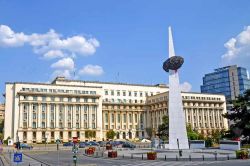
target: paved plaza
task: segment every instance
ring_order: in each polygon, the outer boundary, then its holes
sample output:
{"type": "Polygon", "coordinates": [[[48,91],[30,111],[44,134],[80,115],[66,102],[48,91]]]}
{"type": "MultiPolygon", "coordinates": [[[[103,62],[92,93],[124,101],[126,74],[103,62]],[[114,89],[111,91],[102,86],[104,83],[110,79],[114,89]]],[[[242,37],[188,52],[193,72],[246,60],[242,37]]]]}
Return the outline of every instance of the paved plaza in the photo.
{"type": "MultiPolygon", "coordinates": [[[[178,151],[160,149],[156,150],[158,158],[154,161],[146,160],[146,153],[152,149],[146,148],[137,148],[133,150],[125,149],[117,149],[118,153],[118,158],[113,159],[107,158],[107,151],[103,151],[103,148],[98,148],[96,153],[92,156],[88,156],[84,154],[84,149],[79,149],[77,156],[77,165],[80,166],[86,165],[93,166],[154,166],[152,165],[163,166],[167,165],[174,166],[188,166],[195,165],[199,166],[204,165],[232,166],[236,165],[243,166],[249,166],[250,160],[235,160],[235,151],[230,151],[214,149],[198,150],[187,150],[183,151],[183,156],[179,158],[178,151]],[[215,161],[215,151],[217,155],[215,161]],[[189,160],[191,155],[191,161],[189,160]],[[204,155],[204,161],[202,160],[204,155]]],[[[60,151],[57,151],[54,145],[46,147],[40,146],[41,147],[36,147],[32,150],[23,150],[23,162],[18,165],[20,166],[47,166],[73,166],[73,154],[70,147],[60,147],[60,151]]],[[[3,154],[1,155],[1,159],[5,160],[4,166],[17,165],[13,162],[9,162],[13,160],[13,157],[10,158],[10,154],[13,155],[13,148],[5,148],[3,154]]]]}

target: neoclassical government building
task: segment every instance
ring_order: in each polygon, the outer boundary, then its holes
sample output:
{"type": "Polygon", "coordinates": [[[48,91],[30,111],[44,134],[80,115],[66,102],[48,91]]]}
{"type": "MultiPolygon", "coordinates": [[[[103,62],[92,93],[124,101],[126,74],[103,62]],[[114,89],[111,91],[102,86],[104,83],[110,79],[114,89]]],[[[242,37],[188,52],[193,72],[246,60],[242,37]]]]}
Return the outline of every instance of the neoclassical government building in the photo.
{"type": "MultiPolygon", "coordinates": [[[[49,84],[41,83],[16,82],[6,83],[5,100],[5,118],[4,139],[10,137],[15,141],[31,143],[39,143],[45,141],[52,142],[59,139],[65,142],[71,141],[73,137],[78,137],[81,141],[90,140],[85,135],[85,131],[90,130],[95,131],[96,135],[92,140],[101,140],[106,139],[106,132],[112,128],[116,133],[116,137],[120,139],[130,139],[147,137],[146,128],[151,126],[156,134],[158,125],[161,124],[162,116],[168,114],[168,88],[165,84],[149,85],[103,82],[99,82],[72,80],[65,79],[64,77],[58,77],[49,84]]],[[[201,132],[208,133],[216,129],[227,129],[228,125],[227,120],[222,117],[222,114],[226,113],[226,104],[224,95],[207,94],[197,93],[188,93],[182,92],[184,110],[186,118],[186,123],[191,124],[192,128],[196,129],[201,132]]]]}

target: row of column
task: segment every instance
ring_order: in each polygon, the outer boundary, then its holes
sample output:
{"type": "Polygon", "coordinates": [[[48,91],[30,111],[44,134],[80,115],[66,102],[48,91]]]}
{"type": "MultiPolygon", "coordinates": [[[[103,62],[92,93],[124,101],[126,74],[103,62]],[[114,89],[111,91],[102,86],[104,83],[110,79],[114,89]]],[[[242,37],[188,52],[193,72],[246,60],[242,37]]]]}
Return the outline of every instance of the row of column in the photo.
{"type": "MultiPolygon", "coordinates": [[[[42,119],[43,110],[42,112],[42,110],[43,104],[37,103],[28,103],[24,103],[29,106],[28,107],[27,114],[27,120],[28,128],[32,128],[32,123],[36,121],[36,128],[41,128],[42,126],[42,121],[46,122],[46,128],[50,128],[51,126],[50,125],[52,121],[54,124],[54,128],[59,128],[59,122],[60,124],[59,115],[60,111],[59,108],[62,107],[62,111],[61,111],[63,116],[62,120],[63,128],[68,128],[68,122],[71,122],[71,128],[75,129],[76,127],[76,123],[79,122],[79,126],[80,128],[84,128],[84,123],[88,122],[87,123],[87,127],[91,127],[93,122],[94,123],[96,128],[97,120],[98,120],[97,113],[97,105],[65,105],[53,104],[54,105],[54,109],[55,110],[51,111],[51,106],[52,104],[46,104],[46,110],[44,111],[45,115],[45,120],[42,119]],[[76,119],[76,108],[79,107],[79,114],[78,112],[79,119],[76,119]],[[87,121],[84,120],[84,114],[88,115],[87,116],[87,121]],[[33,119],[33,113],[37,114],[36,115],[36,119],[33,119]],[[33,105],[35,105],[37,110],[33,111],[33,105]],[[92,119],[92,114],[94,114],[96,119],[92,119]],[[70,119],[68,119],[68,114],[72,115],[70,119]],[[53,122],[51,116],[53,113],[53,117],[54,115],[53,122]],[[86,111],[84,110],[85,108],[83,107],[87,107],[86,111]]],[[[19,128],[23,128],[24,117],[24,104],[21,104],[19,108],[20,108],[19,124],[19,128]]]]}

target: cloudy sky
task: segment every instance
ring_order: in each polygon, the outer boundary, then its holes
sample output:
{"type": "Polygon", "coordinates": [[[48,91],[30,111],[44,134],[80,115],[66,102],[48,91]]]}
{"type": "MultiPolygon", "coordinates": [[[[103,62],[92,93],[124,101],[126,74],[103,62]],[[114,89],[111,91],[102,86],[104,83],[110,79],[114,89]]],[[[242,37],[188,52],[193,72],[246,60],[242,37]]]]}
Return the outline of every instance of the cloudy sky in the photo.
{"type": "Polygon", "coordinates": [[[189,1],[167,0],[129,0],[125,1],[109,0],[102,1],[94,0],[78,0],[72,1],[56,0],[30,1],[32,0],[18,1],[0,0],[0,94],[4,93],[5,82],[19,81],[38,82],[48,82],[60,74],[71,79],[92,80],[149,84],[164,83],[168,84],[167,75],[162,68],[162,63],[168,56],[168,37],[167,30],[168,26],[172,26],[176,54],[185,57],[185,62],[180,72],[182,86],[185,91],[199,91],[202,83],[202,76],[215,68],[230,64],[236,64],[250,69],[250,1],[246,0],[235,1],[231,0],[211,0],[207,1],[193,0],[189,1]]]}

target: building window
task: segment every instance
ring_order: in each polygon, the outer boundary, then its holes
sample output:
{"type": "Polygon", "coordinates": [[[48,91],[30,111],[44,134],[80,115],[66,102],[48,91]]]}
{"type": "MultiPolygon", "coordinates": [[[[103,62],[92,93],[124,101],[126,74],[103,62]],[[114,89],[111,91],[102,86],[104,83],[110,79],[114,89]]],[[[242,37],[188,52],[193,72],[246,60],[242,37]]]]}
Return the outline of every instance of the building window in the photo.
{"type": "Polygon", "coordinates": [[[43,112],[46,111],[46,106],[47,108],[46,104],[42,104],[42,110],[43,112]]]}
{"type": "Polygon", "coordinates": [[[42,116],[43,121],[45,118],[45,113],[43,111],[42,116]]]}
{"type": "Polygon", "coordinates": [[[86,121],[84,124],[84,128],[87,129],[88,127],[86,121]]]}
{"type": "Polygon", "coordinates": [[[123,114],[123,121],[125,124],[126,120],[126,114],[123,114]]]}
{"type": "Polygon", "coordinates": [[[120,96],[120,91],[117,91],[117,96],[120,96]]]}
{"type": "Polygon", "coordinates": [[[87,114],[84,114],[84,120],[87,121],[87,114]]]}
{"type": "Polygon", "coordinates": [[[132,94],[129,90],[129,96],[133,95],[132,94]]]}
{"type": "Polygon", "coordinates": [[[135,123],[137,123],[137,114],[135,114],[135,123]]]}
{"type": "Polygon", "coordinates": [[[112,89],[111,94],[113,97],[114,95],[114,91],[112,89]]]}
{"type": "Polygon", "coordinates": [[[63,102],[63,97],[60,97],[59,101],[60,99],[60,102],[63,102]]]}
{"type": "Polygon", "coordinates": [[[108,123],[108,115],[109,114],[105,113],[105,122],[108,123]]]}
{"type": "Polygon", "coordinates": [[[76,102],[80,102],[80,98],[76,98],[76,102]]]}
{"type": "Polygon", "coordinates": [[[126,91],[123,91],[123,96],[126,96],[126,91]]]}
{"type": "Polygon", "coordinates": [[[111,117],[111,122],[114,123],[114,114],[112,112],[111,117]]]}
{"type": "Polygon", "coordinates": [[[132,114],[129,114],[129,122],[132,123],[132,114]]]}
{"type": "Polygon", "coordinates": [[[137,97],[137,92],[134,92],[134,96],[137,97]]]}
{"type": "Polygon", "coordinates": [[[92,98],[92,103],[95,103],[96,101],[96,99],[92,98]]]}
{"type": "Polygon", "coordinates": [[[68,123],[68,128],[71,128],[71,123],[68,123]]]}
{"type": "Polygon", "coordinates": [[[79,123],[76,123],[76,128],[79,129],[80,128],[79,123]]]}
{"type": "Polygon", "coordinates": [[[42,98],[43,103],[44,102],[46,101],[46,97],[44,95],[42,98]]]}
{"type": "Polygon", "coordinates": [[[120,122],[120,114],[117,114],[117,120],[119,124],[120,122]]]}
{"type": "Polygon", "coordinates": [[[92,123],[92,129],[93,129],[97,128],[95,127],[95,123],[92,123]]]}
{"type": "Polygon", "coordinates": [[[68,102],[72,102],[72,98],[68,98],[68,102]]]}
{"type": "Polygon", "coordinates": [[[108,95],[108,90],[105,90],[105,95],[108,95]]]}
{"type": "Polygon", "coordinates": [[[61,121],[59,124],[59,128],[62,129],[63,127],[63,123],[61,121]]]}
{"type": "Polygon", "coordinates": [[[87,103],[88,102],[88,98],[84,98],[84,102],[87,103]]]}
{"type": "Polygon", "coordinates": [[[92,114],[92,120],[95,121],[95,114],[92,114]]]}
{"type": "Polygon", "coordinates": [[[33,119],[36,119],[36,113],[33,113],[33,119]]]}
{"type": "Polygon", "coordinates": [[[33,104],[33,111],[37,111],[37,107],[39,107],[35,104],[33,104]]]}
{"type": "Polygon", "coordinates": [[[36,101],[37,101],[37,96],[33,96],[33,100],[36,101]]]}
{"type": "Polygon", "coordinates": [[[36,127],[36,122],[33,122],[32,124],[32,128],[35,129],[36,127]]]}
{"type": "Polygon", "coordinates": [[[42,122],[42,128],[45,128],[45,122],[42,122]]]}

